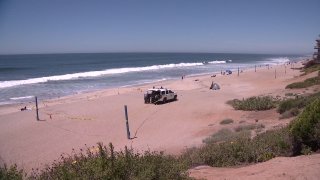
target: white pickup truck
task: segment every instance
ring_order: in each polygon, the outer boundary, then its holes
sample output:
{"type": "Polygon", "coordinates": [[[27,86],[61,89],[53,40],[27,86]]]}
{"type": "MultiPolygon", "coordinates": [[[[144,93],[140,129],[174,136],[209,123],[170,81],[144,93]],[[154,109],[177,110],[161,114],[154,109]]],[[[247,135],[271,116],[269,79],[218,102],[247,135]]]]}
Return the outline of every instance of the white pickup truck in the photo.
{"type": "Polygon", "coordinates": [[[148,89],[146,93],[144,95],[144,101],[146,104],[149,103],[159,104],[160,103],[165,103],[169,101],[172,101],[177,100],[177,94],[171,90],[170,89],[162,88],[154,88],[152,89],[148,89]]]}

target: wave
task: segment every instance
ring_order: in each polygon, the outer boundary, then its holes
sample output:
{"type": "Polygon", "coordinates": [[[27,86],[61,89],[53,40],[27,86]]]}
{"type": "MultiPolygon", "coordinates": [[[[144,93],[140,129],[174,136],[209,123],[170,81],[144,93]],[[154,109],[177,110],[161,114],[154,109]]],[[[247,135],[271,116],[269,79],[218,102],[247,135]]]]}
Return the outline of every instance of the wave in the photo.
{"type": "Polygon", "coordinates": [[[137,81],[131,84],[127,85],[120,86],[123,87],[132,87],[137,85],[141,85],[150,83],[154,83],[164,81],[170,79],[168,78],[160,78],[162,79],[148,80],[143,80],[137,81]]]}
{"type": "Polygon", "coordinates": [[[214,61],[210,61],[207,63],[212,64],[222,64],[228,62],[226,61],[221,61],[223,60],[218,61],[220,60],[216,60],[214,61]]]}
{"type": "Polygon", "coordinates": [[[289,62],[291,60],[287,57],[278,57],[274,58],[268,58],[267,61],[266,60],[264,64],[272,64],[276,65],[277,64],[281,64],[289,62]]]}
{"type": "Polygon", "coordinates": [[[44,83],[50,81],[55,81],[68,80],[84,78],[97,77],[105,75],[117,74],[121,74],[125,73],[134,72],[148,71],[164,69],[171,68],[187,67],[194,66],[200,66],[205,65],[202,63],[181,63],[177,64],[173,64],[157,65],[141,67],[121,68],[108,69],[99,71],[94,71],[75,73],[71,74],[59,75],[44,77],[34,78],[23,80],[1,81],[0,82],[0,88],[6,88],[21,85],[33,84],[40,83],[44,83]]]}
{"type": "Polygon", "coordinates": [[[13,97],[9,99],[13,100],[17,100],[26,99],[30,99],[34,97],[35,96],[24,96],[22,97],[13,97]]]}

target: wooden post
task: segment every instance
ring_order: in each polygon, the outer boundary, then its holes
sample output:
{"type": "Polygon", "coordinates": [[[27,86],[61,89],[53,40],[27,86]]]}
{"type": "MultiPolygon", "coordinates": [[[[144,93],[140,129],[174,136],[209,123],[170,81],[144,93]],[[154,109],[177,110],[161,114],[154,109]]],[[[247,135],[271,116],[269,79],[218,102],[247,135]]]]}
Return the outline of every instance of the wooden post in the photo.
{"type": "Polygon", "coordinates": [[[239,66],[238,68],[238,77],[239,75],[239,66]]]}
{"type": "Polygon", "coordinates": [[[127,138],[130,139],[130,133],[128,119],[127,105],[124,106],[125,111],[126,125],[127,134],[127,138]]]}
{"type": "Polygon", "coordinates": [[[275,70],[275,80],[276,78],[276,68],[275,70]]]}
{"type": "Polygon", "coordinates": [[[268,65],[268,71],[269,69],[269,63],[268,65]]]}
{"type": "Polygon", "coordinates": [[[286,73],[286,65],[285,67],[285,75],[286,73]]]}
{"type": "Polygon", "coordinates": [[[36,108],[36,116],[38,122],[39,120],[39,116],[38,109],[38,105],[37,96],[35,96],[36,108]]]}
{"type": "Polygon", "coordinates": [[[255,66],[255,73],[256,71],[256,64],[255,66]]]}

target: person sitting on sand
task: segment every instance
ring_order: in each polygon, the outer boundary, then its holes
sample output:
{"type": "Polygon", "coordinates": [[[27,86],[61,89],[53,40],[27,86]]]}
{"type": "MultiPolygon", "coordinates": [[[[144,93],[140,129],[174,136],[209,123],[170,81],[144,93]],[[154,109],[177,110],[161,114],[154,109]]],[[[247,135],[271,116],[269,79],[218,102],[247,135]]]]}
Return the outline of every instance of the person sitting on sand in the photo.
{"type": "Polygon", "coordinates": [[[27,107],[26,106],[22,108],[19,110],[23,111],[27,110],[27,107]]]}

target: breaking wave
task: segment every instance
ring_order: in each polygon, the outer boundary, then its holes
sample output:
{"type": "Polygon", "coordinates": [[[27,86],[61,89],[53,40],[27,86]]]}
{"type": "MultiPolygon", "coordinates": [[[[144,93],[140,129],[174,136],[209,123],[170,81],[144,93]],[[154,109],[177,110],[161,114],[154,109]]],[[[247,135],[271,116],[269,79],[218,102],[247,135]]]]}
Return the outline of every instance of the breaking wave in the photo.
{"type": "Polygon", "coordinates": [[[9,98],[12,100],[16,100],[29,99],[33,98],[35,96],[25,96],[21,97],[15,97],[9,98]]]}
{"type": "Polygon", "coordinates": [[[41,83],[52,81],[70,80],[84,78],[97,77],[105,75],[120,74],[132,72],[150,71],[155,70],[184,67],[197,66],[201,66],[205,64],[201,63],[177,63],[179,64],[174,64],[156,65],[141,67],[119,68],[109,69],[98,71],[94,71],[84,72],[69,74],[59,75],[44,77],[34,78],[23,80],[1,81],[0,82],[0,88],[6,88],[21,85],[23,85],[41,83]]]}
{"type": "Polygon", "coordinates": [[[227,62],[225,61],[221,61],[218,60],[214,61],[210,61],[207,63],[212,64],[222,64],[227,62]]]}
{"type": "Polygon", "coordinates": [[[268,61],[265,61],[265,64],[272,64],[276,65],[277,64],[281,64],[289,62],[291,60],[287,57],[278,57],[276,58],[270,58],[266,60],[268,61]]]}

